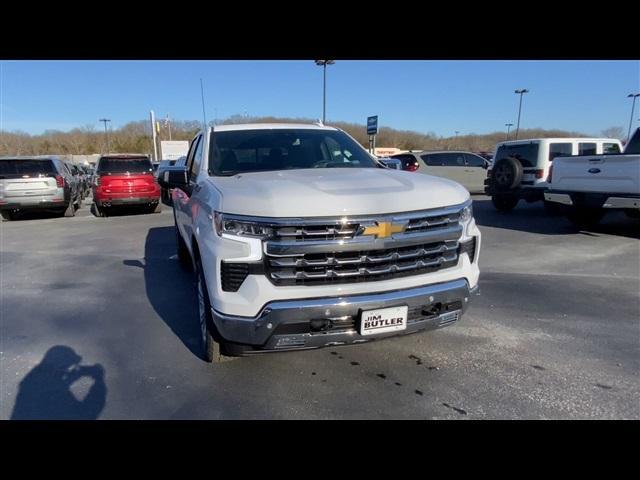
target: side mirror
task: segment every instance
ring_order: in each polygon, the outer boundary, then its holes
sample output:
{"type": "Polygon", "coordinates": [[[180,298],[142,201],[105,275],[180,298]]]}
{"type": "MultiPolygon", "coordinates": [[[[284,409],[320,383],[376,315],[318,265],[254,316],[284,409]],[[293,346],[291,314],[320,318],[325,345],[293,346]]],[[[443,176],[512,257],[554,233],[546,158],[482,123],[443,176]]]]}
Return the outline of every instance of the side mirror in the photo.
{"type": "Polygon", "coordinates": [[[187,171],[186,167],[168,167],[159,174],[158,179],[158,183],[164,188],[170,189],[177,188],[184,188],[188,183],[188,178],[187,171]]]}
{"type": "Polygon", "coordinates": [[[402,164],[401,160],[392,158],[386,158],[382,159],[379,159],[380,163],[381,163],[387,168],[391,169],[402,170],[402,164]]]}

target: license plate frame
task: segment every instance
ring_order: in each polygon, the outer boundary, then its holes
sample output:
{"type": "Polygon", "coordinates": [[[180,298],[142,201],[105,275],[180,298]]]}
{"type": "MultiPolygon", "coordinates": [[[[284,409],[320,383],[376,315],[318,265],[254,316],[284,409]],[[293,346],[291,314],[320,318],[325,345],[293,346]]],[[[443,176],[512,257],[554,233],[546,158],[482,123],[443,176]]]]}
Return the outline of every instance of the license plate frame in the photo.
{"type": "Polygon", "coordinates": [[[377,309],[363,310],[360,314],[359,331],[360,335],[365,336],[379,335],[379,334],[399,332],[406,330],[408,318],[408,305],[402,305],[400,306],[388,307],[377,309]]]}

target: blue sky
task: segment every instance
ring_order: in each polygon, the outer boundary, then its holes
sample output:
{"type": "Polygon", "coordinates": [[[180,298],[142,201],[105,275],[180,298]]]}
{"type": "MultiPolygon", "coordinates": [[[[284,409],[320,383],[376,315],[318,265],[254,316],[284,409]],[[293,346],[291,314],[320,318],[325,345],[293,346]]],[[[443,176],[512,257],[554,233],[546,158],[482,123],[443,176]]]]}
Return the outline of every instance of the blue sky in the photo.
{"type": "MultiPolygon", "coordinates": [[[[504,123],[517,121],[518,96],[513,91],[518,88],[530,89],[523,99],[521,128],[555,128],[593,134],[612,126],[627,128],[631,111],[631,99],[626,98],[630,92],[640,92],[640,61],[451,61],[337,61],[327,71],[327,121],[340,120],[365,124],[367,115],[379,114],[379,125],[446,136],[469,133],[486,133],[505,129],[504,123]]],[[[151,108],[159,118],[168,114],[177,120],[201,120],[200,77],[204,80],[207,120],[238,114],[320,118],[322,114],[322,68],[309,61],[1,61],[0,66],[0,129],[25,131],[34,134],[50,129],[66,130],[88,124],[103,128],[97,118],[111,118],[113,128],[131,121],[147,119],[151,108]]],[[[640,105],[637,101],[634,127],[639,125],[640,105]]]]}

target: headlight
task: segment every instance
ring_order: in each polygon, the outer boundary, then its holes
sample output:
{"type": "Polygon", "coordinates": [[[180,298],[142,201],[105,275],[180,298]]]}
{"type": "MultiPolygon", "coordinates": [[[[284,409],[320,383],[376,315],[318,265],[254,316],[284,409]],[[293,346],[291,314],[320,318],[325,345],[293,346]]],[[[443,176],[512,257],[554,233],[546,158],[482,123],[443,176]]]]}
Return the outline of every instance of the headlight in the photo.
{"type": "Polygon", "coordinates": [[[243,217],[224,214],[219,212],[215,212],[214,217],[214,223],[215,229],[218,235],[226,234],[240,236],[258,238],[267,238],[273,235],[273,228],[269,225],[258,222],[244,220],[243,217]]]}
{"type": "Polygon", "coordinates": [[[473,216],[473,212],[472,203],[468,203],[470,204],[466,206],[461,210],[460,215],[460,220],[462,223],[466,223],[470,221],[473,216]]]}

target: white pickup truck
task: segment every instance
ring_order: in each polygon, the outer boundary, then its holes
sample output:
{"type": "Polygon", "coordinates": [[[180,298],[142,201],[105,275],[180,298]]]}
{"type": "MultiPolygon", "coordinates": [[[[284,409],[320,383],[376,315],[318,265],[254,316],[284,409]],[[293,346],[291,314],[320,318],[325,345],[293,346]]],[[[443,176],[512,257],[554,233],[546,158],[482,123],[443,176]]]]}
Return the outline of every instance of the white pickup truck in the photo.
{"type": "Polygon", "coordinates": [[[191,143],[185,167],[169,167],[158,177],[161,185],[172,190],[178,256],[186,266],[195,268],[204,359],[210,362],[224,361],[227,357],[274,351],[297,350],[362,342],[446,326],[460,319],[479,283],[478,259],[481,235],[474,221],[470,196],[465,187],[446,179],[385,168],[349,135],[339,129],[315,124],[247,124],[210,127],[198,133],[191,143]]]}
{"type": "Polygon", "coordinates": [[[621,154],[613,154],[565,157],[556,157],[553,161],[548,181],[551,187],[545,193],[545,201],[561,204],[568,218],[577,226],[592,226],[598,223],[607,211],[616,210],[623,210],[631,217],[640,217],[640,129],[637,129],[621,154]]]}

